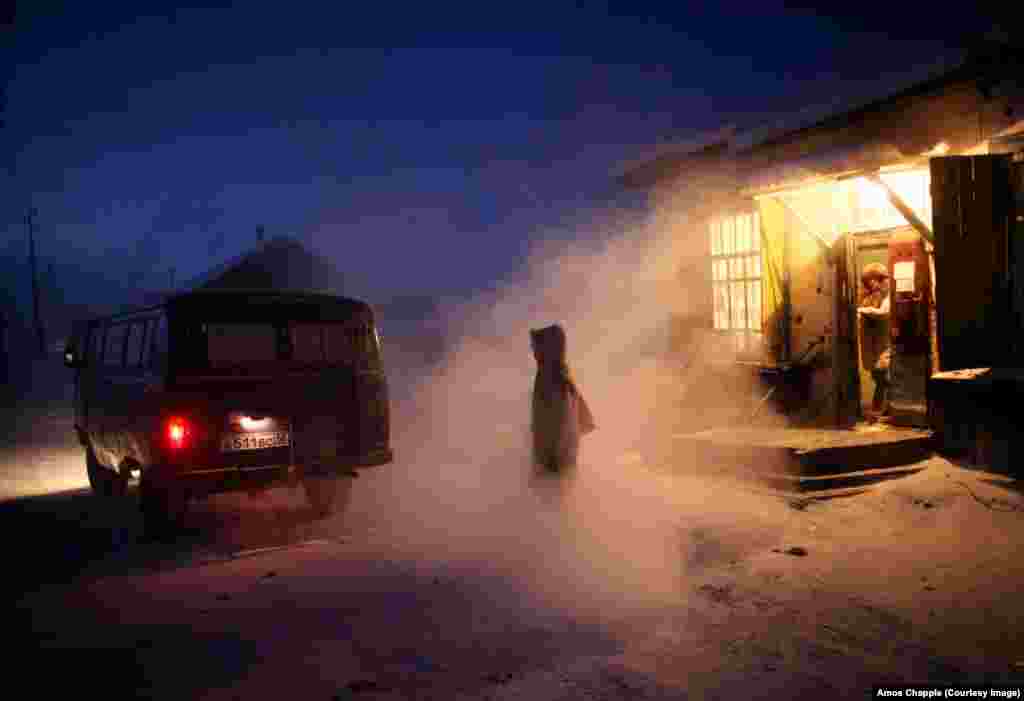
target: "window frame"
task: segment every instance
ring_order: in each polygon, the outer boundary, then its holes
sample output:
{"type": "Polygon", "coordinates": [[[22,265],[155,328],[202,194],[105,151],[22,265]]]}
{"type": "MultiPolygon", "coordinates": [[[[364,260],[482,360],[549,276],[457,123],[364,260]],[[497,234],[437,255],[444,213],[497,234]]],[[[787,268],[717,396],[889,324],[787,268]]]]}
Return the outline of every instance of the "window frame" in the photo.
{"type": "Polygon", "coordinates": [[[97,369],[104,367],[105,334],[107,324],[103,323],[99,323],[94,325],[90,331],[88,354],[88,364],[92,367],[97,369]]]}
{"type": "Polygon", "coordinates": [[[117,370],[125,368],[125,357],[127,333],[130,329],[130,322],[115,322],[107,325],[104,335],[104,340],[102,362],[102,366],[109,370],[117,370]],[[121,335],[119,353],[120,358],[114,363],[112,358],[108,358],[112,349],[110,344],[114,337],[112,334],[120,331],[121,335]]]}
{"type": "Polygon", "coordinates": [[[732,348],[740,355],[748,356],[759,355],[763,349],[764,337],[762,323],[763,301],[762,297],[763,261],[760,214],[756,209],[740,209],[711,217],[708,221],[712,293],[712,328],[716,334],[730,337],[732,348]],[[742,318],[737,319],[737,310],[733,306],[737,284],[743,296],[742,318]]]}
{"type": "Polygon", "coordinates": [[[148,347],[147,368],[153,372],[161,373],[167,371],[170,354],[170,320],[164,312],[150,319],[151,330],[148,335],[148,347]]]}
{"type": "Polygon", "coordinates": [[[143,350],[143,344],[145,340],[146,323],[144,319],[134,320],[126,324],[128,328],[124,339],[123,362],[123,367],[127,370],[136,370],[141,367],[140,360],[143,350]],[[130,350],[135,350],[134,359],[131,355],[130,350]],[[141,335],[137,342],[132,340],[141,335]]]}

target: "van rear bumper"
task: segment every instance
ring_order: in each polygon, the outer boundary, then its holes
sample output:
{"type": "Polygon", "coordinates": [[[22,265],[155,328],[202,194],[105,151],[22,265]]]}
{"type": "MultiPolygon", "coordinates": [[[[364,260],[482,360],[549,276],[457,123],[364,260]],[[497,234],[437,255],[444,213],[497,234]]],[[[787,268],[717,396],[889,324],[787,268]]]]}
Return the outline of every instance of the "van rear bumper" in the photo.
{"type": "Polygon", "coordinates": [[[240,467],[209,469],[197,469],[180,472],[170,477],[167,481],[195,496],[237,491],[243,491],[296,484],[299,478],[299,470],[288,465],[270,465],[255,467],[240,467]]]}
{"type": "Polygon", "coordinates": [[[249,467],[233,467],[209,469],[193,469],[177,472],[169,480],[183,487],[190,493],[197,495],[249,490],[280,486],[296,486],[304,476],[355,476],[354,469],[387,464],[393,461],[393,451],[389,448],[384,448],[363,455],[308,464],[291,465],[283,464],[249,467]]]}

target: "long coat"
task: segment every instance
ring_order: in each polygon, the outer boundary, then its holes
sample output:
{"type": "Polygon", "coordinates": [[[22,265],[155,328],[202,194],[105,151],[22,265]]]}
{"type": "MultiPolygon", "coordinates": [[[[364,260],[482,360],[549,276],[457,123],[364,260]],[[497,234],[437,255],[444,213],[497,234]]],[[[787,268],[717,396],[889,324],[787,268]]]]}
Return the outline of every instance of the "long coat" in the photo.
{"type": "Polygon", "coordinates": [[[565,358],[565,335],[560,326],[555,325],[538,330],[531,330],[531,340],[538,365],[532,396],[531,427],[534,457],[537,464],[550,470],[576,465],[580,438],[595,428],[593,417],[587,404],[571,376],[565,358]]]}
{"type": "MultiPolygon", "coordinates": [[[[861,341],[861,360],[863,368],[867,371],[885,377],[889,375],[891,360],[890,325],[889,316],[880,317],[863,316],[860,322],[862,326],[861,341]]],[[[881,308],[887,296],[884,292],[877,292],[864,295],[861,306],[881,308]]]]}

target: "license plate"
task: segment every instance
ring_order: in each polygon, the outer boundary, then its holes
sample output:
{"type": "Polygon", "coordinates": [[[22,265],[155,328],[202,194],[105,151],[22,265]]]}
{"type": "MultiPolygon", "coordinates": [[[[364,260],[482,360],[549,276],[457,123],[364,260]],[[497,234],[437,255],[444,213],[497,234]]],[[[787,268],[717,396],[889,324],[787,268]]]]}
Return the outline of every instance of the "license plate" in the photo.
{"type": "Polygon", "coordinates": [[[273,432],[259,432],[239,434],[232,434],[222,437],[221,448],[223,452],[234,452],[250,450],[258,450],[289,446],[289,431],[277,431],[273,432]]]}

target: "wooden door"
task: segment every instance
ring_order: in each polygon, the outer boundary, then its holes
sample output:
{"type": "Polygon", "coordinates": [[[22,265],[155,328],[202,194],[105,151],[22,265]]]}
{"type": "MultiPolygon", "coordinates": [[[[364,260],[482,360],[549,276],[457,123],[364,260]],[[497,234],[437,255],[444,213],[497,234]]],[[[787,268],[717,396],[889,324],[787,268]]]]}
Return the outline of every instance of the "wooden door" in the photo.
{"type": "Polygon", "coordinates": [[[1012,224],[1011,157],[1003,155],[937,157],[930,160],[935,246],[936,290],[939,357],[942,371],[1013,364],[1013,344],[1006,342],[1015,326],[1012,314],[1010,264],[1010,233],[1012,224]]]}

